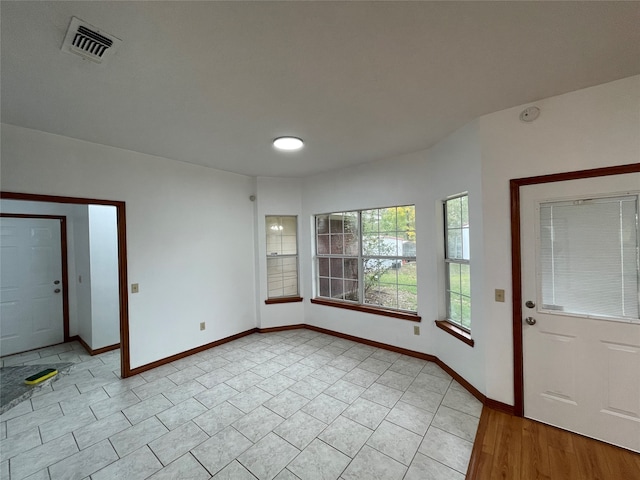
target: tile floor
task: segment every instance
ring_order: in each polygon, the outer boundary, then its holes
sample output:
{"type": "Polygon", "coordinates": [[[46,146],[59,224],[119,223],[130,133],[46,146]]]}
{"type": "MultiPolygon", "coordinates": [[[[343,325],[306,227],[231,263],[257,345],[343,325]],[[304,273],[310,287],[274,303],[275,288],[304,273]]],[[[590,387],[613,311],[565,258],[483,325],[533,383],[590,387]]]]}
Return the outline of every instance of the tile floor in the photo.
{"type": "Polygon", "coordinates": [[[119,351],[91,357],[75,342],[2,359],[4,365],[62,362],[75,362],[70,372],[0,417],[0,479],[86,479],[99,480],[128,479],[257,479],[428,480],[464,479],[482,405],[434,363],[304,329],[265,334],[254,334],[126,379],[119,379],[119,351]]]}

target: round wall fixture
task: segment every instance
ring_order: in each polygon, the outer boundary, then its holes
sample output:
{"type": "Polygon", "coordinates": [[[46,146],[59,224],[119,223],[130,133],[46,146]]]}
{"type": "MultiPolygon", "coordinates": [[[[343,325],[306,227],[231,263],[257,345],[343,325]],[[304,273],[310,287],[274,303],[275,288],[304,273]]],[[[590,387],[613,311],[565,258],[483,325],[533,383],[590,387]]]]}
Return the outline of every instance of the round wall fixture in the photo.
{"type": "Polygon", "coordinates": [[[288,136],[282,136],[284,137],[279,137],[273,140],[273,144],[276,149],[286,151],[293,151],[298,150],[302,148],[304,144],[302,139],[296,137],[288,136]]]}
{"type": "Polygon", "coordinates": [[[520,113],[519,117],[521,121],[529,123],[532,122],[537,119],[540,114],[540,110],[537,106],[532,106],[525,109],[520,113]]]}

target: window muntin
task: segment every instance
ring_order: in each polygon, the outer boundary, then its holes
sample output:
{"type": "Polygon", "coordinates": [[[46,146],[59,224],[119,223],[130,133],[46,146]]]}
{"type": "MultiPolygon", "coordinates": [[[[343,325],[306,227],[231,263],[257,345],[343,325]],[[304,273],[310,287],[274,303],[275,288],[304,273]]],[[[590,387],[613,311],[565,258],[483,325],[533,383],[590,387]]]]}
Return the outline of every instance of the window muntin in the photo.
{"type": "Polygon", "coordinates": [[[297,226],[297,216],[265,216],[266,239],[268,299],[299,296],[298,282],[297,226]]]}
{"type": "Polygon", "coordinates": [[[538,250],[538,258],[541,288],[541,308],[548,313],[565,314],[636,321],[640,318],[639,297],[639,271],[638,195],[541,203],[539,207],[540,234],[538,250]]]}
{"type": "Polygon", "coordinates": [[[471,298],[470,275],[470,252],[469,229],[468,194],[461,194],[444,201],[445,252],[446,315],[448,320],[468,331],[471,327],[471,298]]]}
{"type": "Polygon", "coordinates": [[[415,205],[323,214],[316,217],[317,296],[398,310],[417,312],[417,288],[415,234],[415,205]]]}

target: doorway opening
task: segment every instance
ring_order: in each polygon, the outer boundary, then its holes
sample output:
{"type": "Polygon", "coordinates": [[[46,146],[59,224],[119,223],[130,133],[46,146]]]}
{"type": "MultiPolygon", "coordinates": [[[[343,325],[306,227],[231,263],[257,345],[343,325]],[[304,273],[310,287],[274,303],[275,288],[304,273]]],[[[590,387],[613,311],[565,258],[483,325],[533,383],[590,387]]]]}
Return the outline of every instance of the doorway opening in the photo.
{"type": "MultiPolygon", "coordinates": [[[[106,206],[115,207],[115,223],[117,250],[117,287],[112,294],[113,302],[117,302],[119,307],[118,320],[121,367],[121,378],[131,377],[130,360],[128,310],[128,291],[127,268],[126,235],[126,219],[125,202],[109,200],[45,195],[9,192],[0,192],[0,198],[4,200],[19,200],[33,202],[44,202],[52,204],[68,204],[98,208],[106,206]]],[[[65,329],[65,341],[69,340],[69,332],[65,329]]],[[[99,349],[92,353],[101,353],[99,349]]]]}

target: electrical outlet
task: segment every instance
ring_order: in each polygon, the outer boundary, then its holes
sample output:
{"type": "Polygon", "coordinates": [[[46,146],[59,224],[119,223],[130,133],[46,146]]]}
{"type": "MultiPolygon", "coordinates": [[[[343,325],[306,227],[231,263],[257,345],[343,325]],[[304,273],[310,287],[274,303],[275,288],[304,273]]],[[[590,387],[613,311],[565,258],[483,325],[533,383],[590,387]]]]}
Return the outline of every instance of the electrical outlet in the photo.
{"type": "Polygon", "coordinates": [[[495,301],[498,302],[505,302],[505,293],[504,289],[495,289],[495,301]]]}
{"type": "Polygon", "coordinates": [[[416,325],[415,327],[414,325],[414,335],[420,335],[420,327],[416,325]]]}
{"type": "Polygon", "coordinates": [[[200,329],[201,331],[205,330],[206,326],[205,322],[201,322],[200,325],[200,329]]]}
{"type": "Polygon", "coordinates": [[[132,284],[131,285],[131,293],[138,293],[139,291],[139,285],[138,283],[134,283],[132,284]]]}

